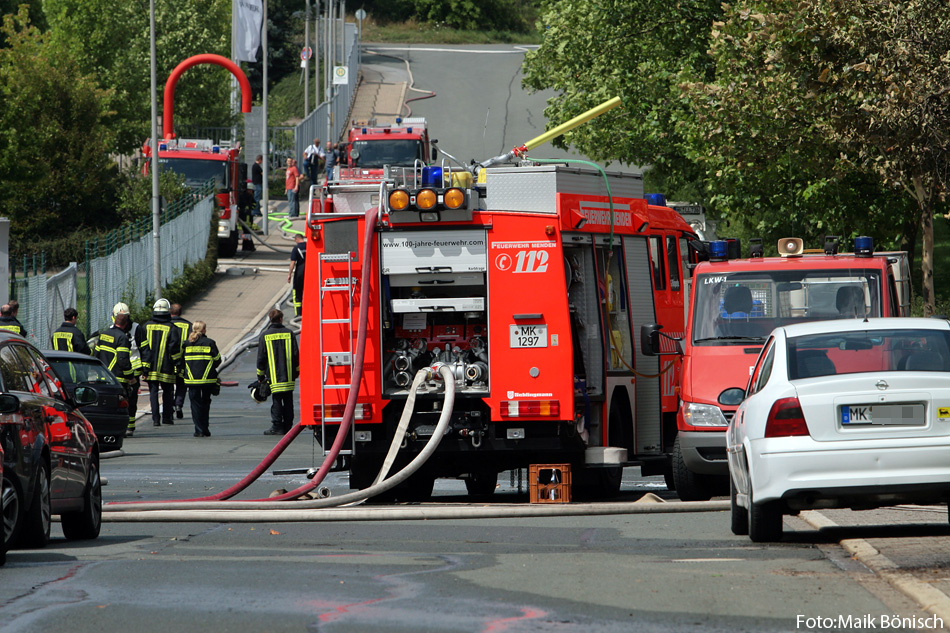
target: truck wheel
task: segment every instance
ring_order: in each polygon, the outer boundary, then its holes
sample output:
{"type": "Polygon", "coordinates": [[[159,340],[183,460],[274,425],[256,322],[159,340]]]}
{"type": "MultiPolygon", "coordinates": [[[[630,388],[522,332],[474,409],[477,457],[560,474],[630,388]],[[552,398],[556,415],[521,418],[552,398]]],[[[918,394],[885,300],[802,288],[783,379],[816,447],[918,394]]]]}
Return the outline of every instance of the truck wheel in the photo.
{"type": "Polygon", "coordinates": [[[690,471],[684,461],[680,444],[680,439],[677,435],[674,443],[672,459],[672,474],[677,494],[682,501],[708,501],[711,497],[711,493],[704,479],[699,475],[690,471]]]}
{"type": "Polygon", "coordinates": [[[481,471],[472,473],[464,481],[469,496],[476,498],[483,498],[491,496],[496,491],[498,477],[498,473],[491,471],[481,471]]]}
{"type": "Polygon", "coordinates": [[[218,244],[218,253],[219,257],[232,257],[236,254],[238,245],[238,232],[232,232],[227,239],[219,239],[218,244]]]}

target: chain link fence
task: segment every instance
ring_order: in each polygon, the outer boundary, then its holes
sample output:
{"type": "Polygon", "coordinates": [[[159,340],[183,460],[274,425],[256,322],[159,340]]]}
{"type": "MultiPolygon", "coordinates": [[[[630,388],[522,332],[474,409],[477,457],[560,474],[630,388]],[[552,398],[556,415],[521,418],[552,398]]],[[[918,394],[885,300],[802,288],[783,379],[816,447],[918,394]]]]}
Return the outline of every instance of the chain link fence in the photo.
{"type": "MultiPolygon", "coordinates": [[[[144,304],[154,292],[154,254],[152,234],[152,217],[147,217],[138,222],[122,226],[102,237],[87,241],[80,260],[53,274],[48,274],[43,252],[11,263],[11,297],[20,301],[20,311],[17,317],[27,331],[27,338],[42,350],[50,347],[51,334],[61,323],[65,307],[76,307],[80,313],[78,326],[88,337],[111,325],[112,308],[119,300],[131,306],[144,304]]],[[[192,194],[167,205],[161,212],[160,244],[161,284],[166,286],[182,275],[185,268],[204,259],[207,255],[214,204],[212,180],[192,194]]]]}

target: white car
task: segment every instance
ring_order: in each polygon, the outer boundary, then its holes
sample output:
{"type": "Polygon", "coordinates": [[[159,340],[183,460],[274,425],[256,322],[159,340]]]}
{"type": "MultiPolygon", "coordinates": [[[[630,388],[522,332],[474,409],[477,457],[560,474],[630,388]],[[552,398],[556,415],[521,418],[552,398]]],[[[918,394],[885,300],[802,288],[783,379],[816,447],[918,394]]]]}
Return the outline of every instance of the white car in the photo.
{"type": "MultiPolygon", "coordinates": [[[[950,491],[950,323],[942,319],[900,318],[876,318],[825,321],[775,328],[759,355],[743,399],[727,431],[727,451],[732,493],[732,532],[758,542],[778,541],[782,536],[784,515],[815,508],[868,509],[907,503],[930,504],[947,502],[950,491]]],[[[723,399],[741,397],[741,389],[723,391],[723,399]]]]}

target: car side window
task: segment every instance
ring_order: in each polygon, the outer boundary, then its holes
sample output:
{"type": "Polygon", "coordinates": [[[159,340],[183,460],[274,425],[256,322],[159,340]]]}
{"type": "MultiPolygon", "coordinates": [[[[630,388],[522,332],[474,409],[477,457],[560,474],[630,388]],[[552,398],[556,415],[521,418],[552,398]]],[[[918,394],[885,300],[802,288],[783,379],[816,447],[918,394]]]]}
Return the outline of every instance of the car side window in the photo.
{"type": "Polygon", "coordinates": [[[765,352],[750,381],[750,387],[747,395],[751,395],[758,392],[767,384],[773,367],[775,351],[774,339],[770,339],[767,344],[765,352]]]}
{"type": "Polygon", "coordinates": [[[4,389],[6,391],[29,391],[27,383],[24,377],[25,373],[21,362],[12,345],[7,345],[0,348],[0,377],[2,377],[4,389]]]}
{"type": "Polygon", "coordinates": [[[21,364],[24,368],[24,378],[28,391],[52,397],[52,394],[44,378],[41,368],[35,363],[30,351],[26,346],[20,345],[12,346],[20,360],[21,364]]]}
{"type": "Polygon", "coordinates": [[[66,401],[66,396],[62,389],[61,383],[55,371],[44,357],[34,349],[28,349],[33,361],[40,370],[41,377],[45,379],[42,383],[41,389],[43,393],[62,400],[66,401]]]}

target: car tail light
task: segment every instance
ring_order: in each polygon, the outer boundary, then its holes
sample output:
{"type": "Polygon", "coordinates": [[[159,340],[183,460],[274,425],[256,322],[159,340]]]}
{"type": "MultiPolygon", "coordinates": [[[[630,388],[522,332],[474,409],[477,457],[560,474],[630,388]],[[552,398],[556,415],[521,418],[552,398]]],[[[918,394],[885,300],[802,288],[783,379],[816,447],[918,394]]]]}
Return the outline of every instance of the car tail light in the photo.
{"type": "Polygon", "coordinates": [[[118,408],[128,408],[129,406],[129,402],[126,398],[122,397],[118,400],[118,408]]]}
{"type": "MultiPolygon", "coordinates": [[[[372,419],[372,405],[368,403],[358,404],[355,406],[354,415],[354,420],[368,420],[372,419]]],[[[329,404],[325,406],[328,421],[340,421],[333,418],[342,418],[345,410],[345,404],[329,404]]],[[[315,423],[320,423],[322,420],[322,411],[323,407],[319,404],[315,404],[313,408],[313,418],[315,423]]]]}
{"type": "Polygon", "coordinates": [[[769,413],[764,434],[765,438],[774,437],[803,436],[810,435],[805,420],[798,397],[778,399],[773,405],[769,413]]]}
{"type": "Polygon", "coordinates": [[[514,400],[512,401],[502,401],[500,412],[501,416],[510,418],[527,417],[559,417],[559,400],[514,400]]]}

